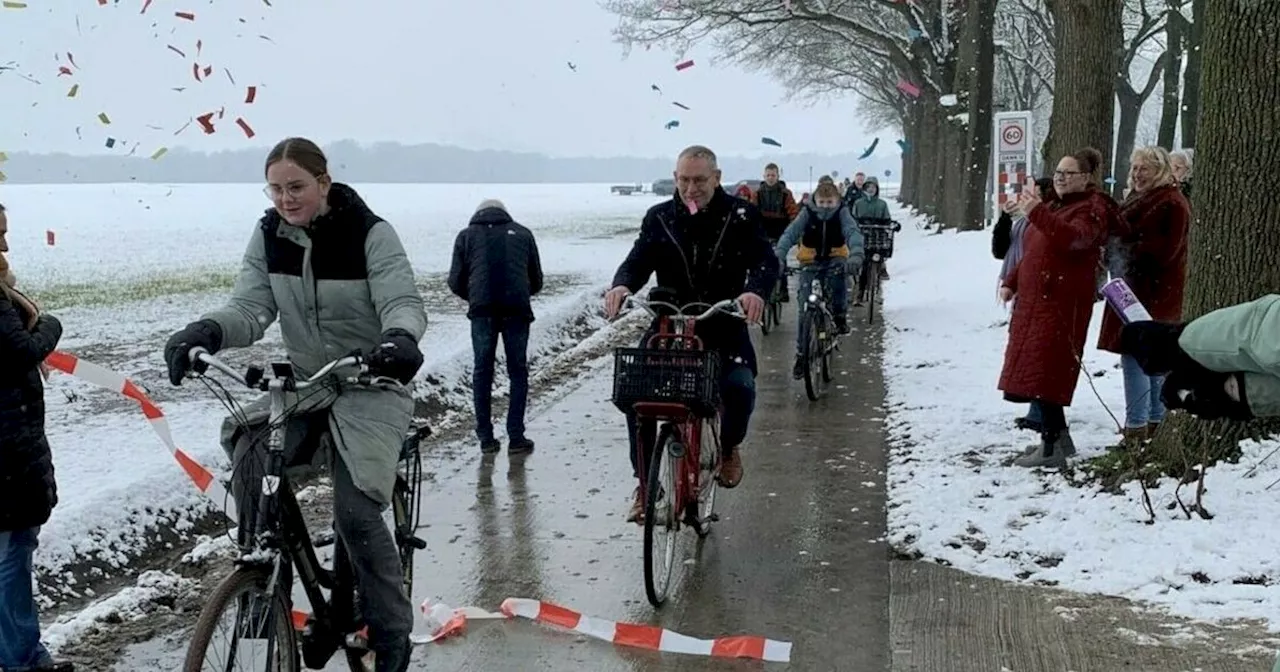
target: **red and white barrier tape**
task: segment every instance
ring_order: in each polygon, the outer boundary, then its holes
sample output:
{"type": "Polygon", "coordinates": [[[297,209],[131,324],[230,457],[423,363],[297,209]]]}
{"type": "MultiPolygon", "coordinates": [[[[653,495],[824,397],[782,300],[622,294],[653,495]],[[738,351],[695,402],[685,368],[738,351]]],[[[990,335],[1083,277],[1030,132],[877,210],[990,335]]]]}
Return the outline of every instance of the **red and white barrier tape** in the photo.
{"type": "Polygon", "coordinates": [[[232,520],[236,520],[235,504],[232,498],[228,496],[221,482],[206,468],[176,445],[167,421],[159,407],[134,383],[120,374],[62,351],[55,351],[44,361],[50,368],[60,371],[84,381],[118,393],[138,402],[144,416],[158,436],[196,487],[232,520]]]}
{"type": "Polygon", "coordinates": [[[733,636],[710,639],[697,639],[655,626],[616,622],[584,615],[557,605],[532,599],[508,598],[501,604],[501,611],[509,616],[517,616],[573,630],[581,634],[616,644],[664,652],[725,658],[741,658],[775,662],[790,662],[792,644],[756,636],[733,636]]]}

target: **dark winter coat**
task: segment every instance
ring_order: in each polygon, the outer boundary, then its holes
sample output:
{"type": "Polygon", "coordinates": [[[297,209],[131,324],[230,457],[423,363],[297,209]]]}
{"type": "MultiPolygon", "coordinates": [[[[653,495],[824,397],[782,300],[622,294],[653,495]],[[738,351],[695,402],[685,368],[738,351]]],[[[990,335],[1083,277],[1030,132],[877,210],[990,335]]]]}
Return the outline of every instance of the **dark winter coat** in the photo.
{"type": "Polygon", "coordinates": [[[1016,295],[999,388],[1010,401],[1021,402],[1036,399],[1066,406],[1072,402],[1096,292],[1096,275],[1103,245],[1109,233],[1118,227],[1118,210],[1113,200],[1099,190],[1092,188],[1085,192],[1069,194],[1052,203],[1042,203],[1029,213],[1029,225],[1024,238],[1024,256],[1017,266],[1003,281],[1016,295]]]}
{"type": "Polygon", "coordinates": [[[468,302],[468,317],[517,317],[534,321],[530,298],[541,291],[544,280],[538,249],[532,231],[514,221],[506,211],[496,206],[479,210],[472,218],[468,227],[461,231],[456,238],[448,281],[451,291],[468,302]]]}
{"type": "MultiPolygon", "coordinates": [[[[656,286],[674,290],[681,305],[693,302],[714,303],[750,292],[762,297],[768,297],[777,281],[780,268],[778,259],[765,233],[759,213],[755,207],[717,188],[710,204],[692,216],[679,200],[673,199],[654,205],[645,215],[640,232],[630,252],[615,274],[612,286],[623,286],[636,293],[656,274],[656,286]]],[[[718,350],[728,359],[739,358],[756,372],[756,359],[745,321],[726,315],[712,317],[700,323],[696,332],[706,348],[718,350]]]]}
{"type": "Polygon", "coordinates": [[[772,241],[779,238],[790,223],[799,214],[799,207],[785,181],[780,180],[772,187],[763,181],[752,194],[750,201],[756,205],[761,215],[766,233],[772,241]]]}
{"type": "MultiPolygon", "coordinates": [[[[1187,273],[1188,233],[1191,216],[1189,204],[1177,184],[1155,188],[1130,198],[1120,208],[1120,214],[1127,224],[1128,235],[1121,239],[1119,249],[1124,279],[1155,320],[1163,322],[1180,322],[1187,273]]],[[[1120,354],[1120,334],[1123,324],[1109,309],[1104,315],[1098,348],[1120,354]]]]}
{"type": "Polygon", "coordinates": [[[45,412],[43,382],[39,366],[56,347],[62,333],[61,323],[49,316],[40,316],[33,329],[26,328],[32,316],[16,302],[12,301],[5,291],[0,291],[0,533],[44,525],[58,501],[51,451],[45,433],[45,412]]]}

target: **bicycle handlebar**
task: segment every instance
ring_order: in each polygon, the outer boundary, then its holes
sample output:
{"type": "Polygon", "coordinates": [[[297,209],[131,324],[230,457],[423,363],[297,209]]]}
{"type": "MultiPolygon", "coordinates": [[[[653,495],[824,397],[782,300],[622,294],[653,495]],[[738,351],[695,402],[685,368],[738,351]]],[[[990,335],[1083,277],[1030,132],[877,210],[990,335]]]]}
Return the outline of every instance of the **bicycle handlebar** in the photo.
{"type": "Polygon", "coordinates": [[[659,316],[652,306],[668,308],[676,313],[667,317],[671,319],[692,319],[696,321],[702,321],[716,314],[721,313],[744,319],[745,315],[736,299],[726,299],[713,304],[707,304],[703,302],[692,302],[682,307],[668,302],[644,299],[632,295],[627,297],[624,307],[633,306],[640,307],[652,316],[659,316]],[[685,310],[695,307],[709,305],[709,309],[702,313],[697,315],[689,315],[685,310]]]}
{"type": "MultiPolygon", "coordinates": [[[[305,379],[290,379],[286,384],[287,388],[294,391],[304,390],[319,384],[339,369],[355,368],[359,371],[354,375],[339,378],[342,382],[366,386],[393,385],[403,387],[399,380],[383,376],[370,375],[364,356],[353,354],[332,361],[319,369],[315,374],[305,379]]],[[[270,380],[278,377],[266,378],[264,370],[259,367],[251,367],[244,373],[239,372],[203,348],[197,347],[189,351],[194,373],[201,375],[206,367],[211,367],[246,387],[266,391],[270,380]]]]}

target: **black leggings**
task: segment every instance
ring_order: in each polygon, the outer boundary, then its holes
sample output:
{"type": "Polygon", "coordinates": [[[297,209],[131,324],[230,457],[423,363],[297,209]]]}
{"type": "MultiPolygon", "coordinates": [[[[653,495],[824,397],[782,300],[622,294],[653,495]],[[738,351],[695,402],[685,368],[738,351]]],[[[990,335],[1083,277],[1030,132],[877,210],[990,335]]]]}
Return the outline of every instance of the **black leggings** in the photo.
{"type": "Polygon", "coordinates": [[[1043,432],[1046,434],[1058,434],[1067,429],[1067,425],[1065,417],[1065,408],[1061,405],[1041,400],[1039,402],[1042,414],[1043,432]]]}

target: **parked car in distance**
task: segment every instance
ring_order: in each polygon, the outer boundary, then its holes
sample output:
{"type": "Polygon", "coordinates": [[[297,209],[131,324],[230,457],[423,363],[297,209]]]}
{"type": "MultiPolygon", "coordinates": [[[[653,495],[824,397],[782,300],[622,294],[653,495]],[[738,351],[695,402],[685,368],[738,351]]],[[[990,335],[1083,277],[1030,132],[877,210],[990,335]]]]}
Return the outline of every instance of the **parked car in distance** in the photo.
{"type": "Polygon", "coordinates": [[[675,194],[676,190],[674,179],[661,179],[656,181],[652,185],[651,190],[654,195],[661,196],[671,196],[675,194]]]}
{"type": "Polygon", "coordinates": [[[643,193],[644,189],[642,184],[638,183],[633,184],[614,185],[610,188],[612,193],[628,196],[634,193],[643,193]]]}

